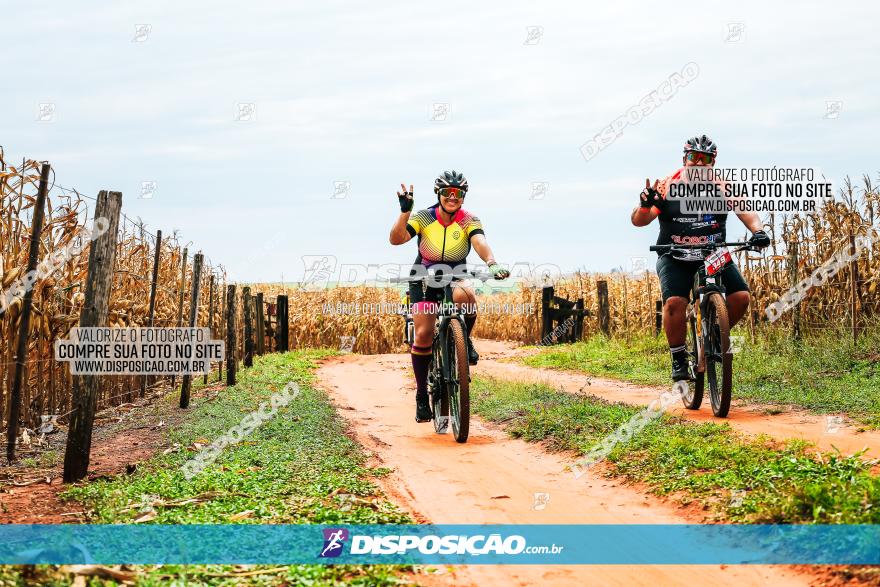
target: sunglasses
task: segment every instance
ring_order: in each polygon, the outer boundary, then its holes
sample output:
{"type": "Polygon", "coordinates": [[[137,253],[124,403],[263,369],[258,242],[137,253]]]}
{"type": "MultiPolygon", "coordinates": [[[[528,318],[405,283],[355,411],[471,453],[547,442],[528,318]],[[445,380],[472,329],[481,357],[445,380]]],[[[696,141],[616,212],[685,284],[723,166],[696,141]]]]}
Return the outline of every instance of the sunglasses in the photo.
{"type": "Polygon", "coordinates": [[[693,151],[686,153],[687,161],[692,162],[701,162],[705,164],[713,164],[715,160],[715,155],[704,153],[694,152],[693,151]]]}
{"type": "Polygon", "coordinates": [[[465,195],[465,192],[458,188],[442,188],[439,192],[440,196],[447,199],[463,199],[465,195]]]}

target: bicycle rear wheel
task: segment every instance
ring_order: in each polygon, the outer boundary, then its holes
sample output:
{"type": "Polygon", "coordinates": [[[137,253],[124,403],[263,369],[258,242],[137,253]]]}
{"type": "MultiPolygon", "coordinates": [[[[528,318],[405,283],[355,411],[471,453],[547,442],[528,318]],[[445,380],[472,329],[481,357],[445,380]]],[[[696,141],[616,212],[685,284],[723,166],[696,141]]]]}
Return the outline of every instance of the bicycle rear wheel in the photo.
{"type": "Polygon", "coordinates": [[[688,382],[687,391],[682,394],[682,400],[684,405],[687,409],[696,410],[700,408],[703,399],[705,374],[700,362],[697,326],[697,318],[692,310],[689,314],[687,333],[687,347],[689,366],[695,380],[688,382]]]}
{"type": "Polygon", "coordinates": [[[469,400],[469,367],[465,334],[460,321],[454,319],[449,321],[446,336],[446,387],[449,400],[449,408],[453,434],[456,441],[462,443],[467,441],[469,430],[470,405],[469,400]]]}
{"type": "Polygon", "coordinates": [[[709,381],[710,397],[713,414],[717,417],[726,417],[730,407],[732,388],[732,356],[730,348],[728,312],[725,299],[719,293],[712,293],[709,298],[706,308],[707,315],[704,322],[707,326],[707,330],[704,334],[706,362],[706,373],[709,381]]]}

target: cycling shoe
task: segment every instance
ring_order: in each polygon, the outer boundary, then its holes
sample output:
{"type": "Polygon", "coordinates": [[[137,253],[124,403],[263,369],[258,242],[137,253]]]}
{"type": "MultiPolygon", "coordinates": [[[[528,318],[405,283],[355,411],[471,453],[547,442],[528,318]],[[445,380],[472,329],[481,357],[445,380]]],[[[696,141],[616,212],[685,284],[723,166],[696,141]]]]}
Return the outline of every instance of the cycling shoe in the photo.
{"type": "Polygon", "coordinates": [[[416,401],[416,421],[420,423],[430,421],[433,419],[433,415],[427,395],[423,397],[417,396],[416,401]]]}

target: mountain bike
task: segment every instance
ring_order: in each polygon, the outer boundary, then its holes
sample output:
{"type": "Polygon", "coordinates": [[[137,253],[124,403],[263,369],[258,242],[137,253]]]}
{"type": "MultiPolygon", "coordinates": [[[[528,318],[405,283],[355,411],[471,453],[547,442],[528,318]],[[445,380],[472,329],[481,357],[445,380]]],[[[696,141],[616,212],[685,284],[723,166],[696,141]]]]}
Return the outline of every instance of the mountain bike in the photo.
{"type": "Polygon", "coordinates": [[[720,279],[720,273],[732,260],[732,253],[726,247],[741,247],[732,251],[757,250],[744,242],[720,242],[689,245],[655,245],[650,247],[650,251],[665,252],[676,250],[700,250],[706,253],[702,264],[695,275],[686,315],[687,325],[687,348],[690,376],[687,391],[682,390],[682,400],[685,407],[692,410],[698,410],[703,400],[705,379],[708,378],[711,407],[716,417],[726,417],[729,411],[732,392],[732,351],[730,345],[730,329],[725,289],[720,279]]]}
{"type": "MultiPolygon", "coordinates": [[[[438,309],[432,345],[432,360],[429,370],[428,383],[435,433],[446,434],[451,420],[453,436],[457,443],[466,443],[469,434],[470,404],[469,386],[470,378],[467,345],[467,330],[463,316],[453,302],[451,283],[444,286],[443,301],[438,309]]],[[[392,283],[421,282],[423,288],[426,282],[435,278],[431,275],[424,276],[391,278],[392,283]]],[[[458,277],[475,277],[484,281],[488,278],[486,274],[468,271],[454,273],[458,277]]]]}

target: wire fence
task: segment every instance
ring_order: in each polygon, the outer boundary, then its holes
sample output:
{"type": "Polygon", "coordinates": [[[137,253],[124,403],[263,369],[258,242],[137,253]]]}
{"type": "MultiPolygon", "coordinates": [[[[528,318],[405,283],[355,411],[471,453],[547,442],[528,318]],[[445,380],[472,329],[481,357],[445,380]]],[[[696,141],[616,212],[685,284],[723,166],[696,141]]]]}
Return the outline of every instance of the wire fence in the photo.
{"type": "MultiPolygon", "coordinates": [[[[52,174],[47,197],[39,255],[42,260],[62,251],[79,250],[75,255],[68,255],[55,272],[34,284],[32,313],[28,335],[25,374],[21,392],[21,421],[26,427],[35,428],[43,415],[66,415],[71,409],[72,376],[67,365],[54,360],[54,341],[67,337],[72,327],[78,324],[83,305],[89,254],[87,230],[91,228],[95,198],[58,184],[52,174]]],[[[186,326],[191,302],[194,252],[181,242],[178,234],[162,234],[161,239],[142,222],[121,214],[109,307],[108,325],[119,327],[148,326],[153,264],[159,242],[159,264],[156,285],[154,326],[186,326]]],[[[3,293],[0,297],[0,363],[4,368],[0,377],[0,413],[5,428],[14,378],[15,353],[23,299],[18,296],[7,297],[16,281],[25,274],[33,222],[33,211],[40,178],[40,162],[25,159],[20,165],[9,165],[0,149],[0,269],[3,293]]],[[[220,328],[222,313],[221,300],[226,278],[225,268],[207,263],[202,267],[197,325],[220,328]],[[212,293],[208,285],[213,275],[215,285],[212,293]]],[[[108,376],[101,379],[98,409],[106,408],[140,396],[147,382],[150,387],[168,383],[168,378],[135,376],[108,376]]]]}

